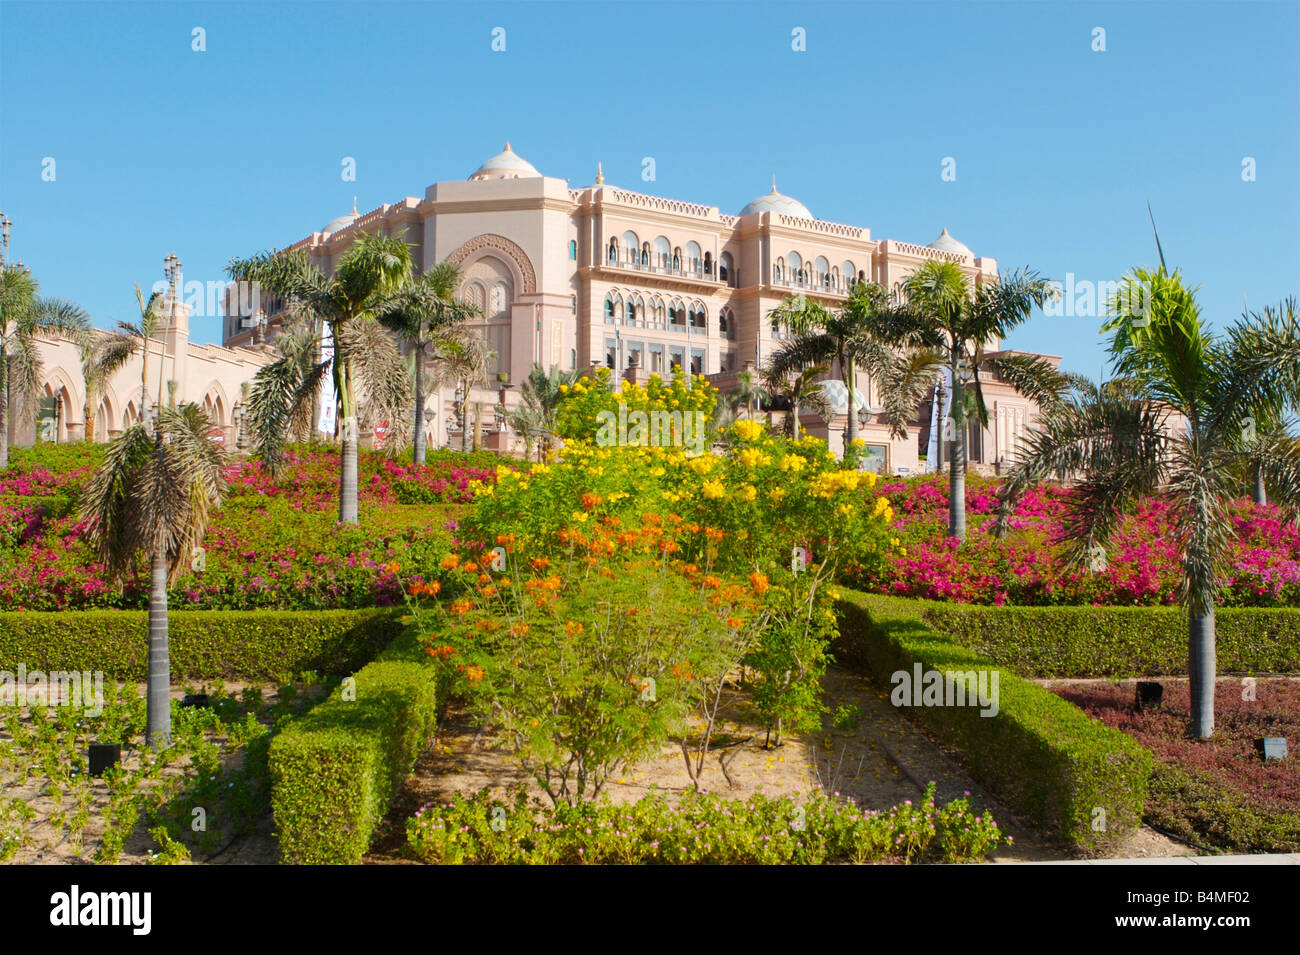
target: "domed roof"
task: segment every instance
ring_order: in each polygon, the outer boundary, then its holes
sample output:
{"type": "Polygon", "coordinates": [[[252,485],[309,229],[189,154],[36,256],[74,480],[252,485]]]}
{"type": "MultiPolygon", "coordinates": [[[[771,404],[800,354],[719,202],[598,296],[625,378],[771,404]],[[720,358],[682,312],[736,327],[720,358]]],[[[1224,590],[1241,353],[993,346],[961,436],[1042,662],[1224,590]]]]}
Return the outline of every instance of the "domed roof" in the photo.
{"type": "Polygon", "coordinates": [[[813,214],[799,201],[789,196],[777,192],[774,176],[771,192],[755,199],[750,202],[740,211],[739,215],[744,216],[752,213],[771,212],[776,212],[807,219],[814,219],[813,214]]]}
{"type": "Polygon", "coordinates": [[[321,231],[328,234],[340,231],[355,222],[359,217],[356,207],[356,197],[354,197],[353,209],[351,213],[340,216],[330,221],[321,231]]]}
{"type": "Polygon", "coordinates": [[[945,227],[938,238],[928,245],[931,248],[968,255],[973,255],[970,249],[965,245],[951,236],[945,227]]]}
{"type": "MultiPolygon", "coordinates": [[[[849,406],[849,396],[847,387],[841,380],[832,378],[821,381],[820,388],[823,396],[835,414],[846,414],[849,406]]],[[[865,395],[861,389],[855,391],[859,411],[866,413],[870,411],[865,395]]]]}
{"type": "Polygon", "coordinates": [[[518,178],[540,178],[541,174],[534,166],[513,152],[511,145],[507,141],[504,150],[486,161],[469,177],[470,181],[477,181],[518,178]]]}

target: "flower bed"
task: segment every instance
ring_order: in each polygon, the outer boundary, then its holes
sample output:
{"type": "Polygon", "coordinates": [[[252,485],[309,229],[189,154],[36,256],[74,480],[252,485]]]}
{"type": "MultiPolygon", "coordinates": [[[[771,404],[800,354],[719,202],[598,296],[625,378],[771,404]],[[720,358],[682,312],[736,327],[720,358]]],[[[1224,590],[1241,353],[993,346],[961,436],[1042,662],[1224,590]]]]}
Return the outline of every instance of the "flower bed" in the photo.
{"type": "Polygon", "coordinates": [[[1166,683],[1162,706],[1136,709],[1133,685],[1096,684],[1056,686],[1053,691],[1104,724],[1122,731],[1153,753],[1156,761],[1145,809],[1146,820],[1205,852],[1300,852],[1300,766],[1293,748],[1300,737],[1300,682],[1283,678],[1252,683],[1220,680],[1216,693],[1216,730],[1209,742],[1186,738],[1190,696],[1186,682],[1166,683]],[[1264,762],[1254,748],[1255,738],[1285,736],[1293,750],[1289,759],[1264,762]]]}
{"type": "MultiPolygon", "coordinates": [[[[450,546],[449,521],[474,487],[492,483],[496,469],[484,466],[484,456],[437,452],[426,466],[402,465],[373,452],[362,454],[359,483],[361,526],[336,523],[338,456],[334,451],[292,450],[286,453],[283,472],[273,477],[254,461],[232,461],[226,472],[230,490],[226,503],[213,517],[203,556],[169,591],[170,604],[177,609],[324,609],[387,606],[400,602],[403,585],[429,578],[450,546]]],[[[120,588],[109,585],[73,506],[93,466],[94,450],[74,454],[61,448],[56,461],[69,469],[60,472],[44,465],[32,452],[0,478],[0,609],[57,611],[106,608],[139,609],[147,605],[147,577],[143,568],[120,588]]]]}
{"type": "MultiPolygon", "coordinates": [[[[858,575],[857,585],[872,592],[963,603],[1037,605],[1169,605],[1177,602],[1181,570],[1169,501],[1158,499],[1142,500],[1124,521],[1103,570],[1096,573],[1067,567],[1064,556],[1066,532],[1062,523],[1072,491],[1052,485],[1036,486],[1018,505],[1004,540],[991,534],[999,482],[969,474],[966,489],[968,536],[965,544],[947,536],[947,478],[941,474],[882,482],[877,491],[889,499],[897,516],[893,529],[903,546],[889,553],[880,571],[858,575]]],[[[1234,506],[1232,553],[1220,603],[1225,606],[1300,606],[1300,529],[1282,520],[1278,509],[1243,501],[1234,506]]]]}

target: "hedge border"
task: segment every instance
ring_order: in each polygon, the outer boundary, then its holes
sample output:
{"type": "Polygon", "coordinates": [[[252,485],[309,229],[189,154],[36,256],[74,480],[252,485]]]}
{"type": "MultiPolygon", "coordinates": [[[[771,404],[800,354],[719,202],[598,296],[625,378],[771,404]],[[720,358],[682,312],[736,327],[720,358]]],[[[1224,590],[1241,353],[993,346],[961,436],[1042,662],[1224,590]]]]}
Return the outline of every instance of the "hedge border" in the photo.
{"type": "Polygon", "coordinates": [[[272,811],[281,851],[281,862],[289,864],[355,864],[361,861],[396,794],[435,731],[437,712],[434,667],[398,659],[380,659],[357,671],[350,699],[348,681],[306,716],[290,724],[272,741],[269,757],[272,811]]]}
{"type": "MultiPolygon", "coordinates": [[[[1024,675],[1052,678],[1173,676],[1186,675],[1188,641],[1186,611],[1176,607],[1103,607],[1099,606],[999,607],[907,601],[919,608],[923,621],[984,657],[1024,675]]],[[[1266,673],[1300,673],[1300,608],[1217,608],[1216,613],[1216,653],[1219,672],[1266,673]]]]}
{"type": "MultiPolygon", "coordinates": [[[[169,644],[173,678],[271,680],[312,670],[324,676],[339,676],[354,672],[395,640],[402,628],[398,608],[357,610],[299,611],[177,611],[169,613],[169,644]]],[[[100,671],[119,680],[144,680],[147,675],[147,611],[94,610],[80,611],[0,613],[0,669],[15,673],[22,664],[27,670],[100,671]]]]}
{"type": "Polygon", "coordinates": [[[1085,855],[1104,854],[1140,825],[1154,761],[1151,753],[1121,732],[1106,727],[1056,695],[1012,673],[928,626],[917,602],[846,591],[838,602],[841,634],[832,649],[840,663],[864,667],[884,685],[893,686],[892,675],[900,671],[911,673],[918,662],[927,670],[999,670],[999,708],[995,716],[981,716],[977,706],[916,706],[912,712],[960,750],[971,773],[1019,814],[1050,831],[1085,855]],[[1096,809],[1104,809],[1104,827],[1099,825],[1096,809]]]}

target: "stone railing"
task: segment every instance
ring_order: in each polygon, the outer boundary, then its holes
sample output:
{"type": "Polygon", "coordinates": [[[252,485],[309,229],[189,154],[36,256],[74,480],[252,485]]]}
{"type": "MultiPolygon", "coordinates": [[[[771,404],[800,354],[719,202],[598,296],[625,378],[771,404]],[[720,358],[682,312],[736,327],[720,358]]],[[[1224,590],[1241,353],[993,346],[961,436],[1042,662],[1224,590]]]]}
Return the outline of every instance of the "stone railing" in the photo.
{"type": "Polygon", "coordinates": [[[858,241],[867,241],[868,232],[863,228],[793,216],[778,212],[778,222],[782,225],[799,229],[803,231],[815,232],[858,241]]]}

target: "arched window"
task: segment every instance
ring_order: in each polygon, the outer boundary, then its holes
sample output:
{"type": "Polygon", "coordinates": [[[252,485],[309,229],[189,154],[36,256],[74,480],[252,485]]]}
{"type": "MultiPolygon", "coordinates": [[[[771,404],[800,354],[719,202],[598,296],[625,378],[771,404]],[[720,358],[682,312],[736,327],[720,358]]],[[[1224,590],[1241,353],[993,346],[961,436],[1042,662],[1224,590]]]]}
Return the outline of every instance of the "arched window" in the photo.
{"type": "Polygon", "coordinates": [[[637,236],[634,232],[626,231],[622,237],[622,245],[624,264],[631,266],[636,263],[638,256],[639,241],[637,236]]]}
{"type": "Polygon", "coordinates": [[[701,272],[702,266],[702,257],[701,248],[698,243],[692,241],[687,244],[685,253],[687,270],[691,273],[697,274],[701,272]]]}
{"type": "Polygon", "coordinates": [[[713,275],[713,264],[712,257],[710,252],[705,252],[704,257],[704,263],[703,267],[705,275],[713,275]]]}
{"type": "Polygon", "coordinates": [[[775,283],[779,283],[783,281],[785,270],[784,258],[778,257],[773,268],[773,279],[775,283]]]}
{"type": "Polygon", "coordinates": [[[663,328],[665,324],[665,307],[662,300],[657,297],[652,300],[651,306],[653,326],[657,328],[663,328]]]}
{"type": "Polygon", "coordinates": [[[721,335],[727,335],[729,330],[729,310],[725,307],[720,310],[719,319],[719,331],[721,335]]]}
{"type": "Polygon", "coordinates": [[[631,324],[635,323],[635,308],[634,301],[630,298],[626,303],[625,318],[626,323],[631,324]]]}
{"type": "Polygon", "coordinates": [[[670,266],[671,252],[671,246],[667,237],[659,236],[654,241],[654,258],[653,263],[656,268],[662,269],[666,269],[670,266]]]}
{"type": "Polygon", "coordinates": [[[805,276],[803,269],[803,261],[801,256],[796,252],[790,252],[788,258],[788,267],[790,280],[797,285],[803,284],[805,276]]]}
{"type": "Polygon", "coordinates": [[[671,268],[674,273],[680,273],[682,257],[680,247],[674,248],[672,257],[671,268]]]}
{"type": "Polygon", "coordinates": [[[640,259],[640,264],[643,266],[648,266],[650,259],[650,248],[649,243],[643,243],[641,248],[640,259]]]}
{"type": "Polygon", "coordinates": [[[575,240],[569,240],[569,259],[572,261],[576,261],[577,244],[575,240]]]}
{"type": "Polygon", "coordinates": [[[620,314],[622,307],[622,302],[621,297],[611,292],[607,294],[605,301],[606,308],[605,315],[606,324],[612,324],[615,318],[620,314]]]}
{"type": "Polygon", "coordinates": [[[703,303],[698,301],[693,304],[693,308],[690,313],[691,323],[692,327],[704,330],[707,330],[707,311],[703,303]]]}
{"type": "Polygon", "coordinates": [[[816,283],[823,287],[830,287],[830,268],[828,260],[824,256],[820,256],[815,260],[813,270],[816,283]]]}
{"type": "Polygon", "coordinates": [[[733,270],[733,258],[729,252],[723,252],[719,260],[719,280],[730,283],[733,270]]]}
{"type": "Polygon", "coordinates": [[[611,240],[609,247],[608,254],[609,261],[616,264],[618,259],[618,249],[616,240],[611,240]]]}

